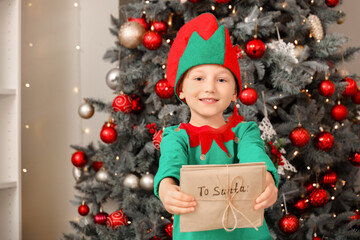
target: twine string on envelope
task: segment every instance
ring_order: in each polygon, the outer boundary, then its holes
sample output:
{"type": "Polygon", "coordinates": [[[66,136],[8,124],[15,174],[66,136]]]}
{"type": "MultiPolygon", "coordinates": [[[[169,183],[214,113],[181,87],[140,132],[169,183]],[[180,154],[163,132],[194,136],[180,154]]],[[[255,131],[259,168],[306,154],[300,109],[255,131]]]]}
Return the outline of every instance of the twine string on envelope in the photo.
{"type": "MultiPolygon", "coordinates": [[[[228,164],[225,164],[227,169],[227,186],[226,197],[227,205],[223,213],[222,222],[223,227],[227,232],[231,232],[235,230],[237,225],[238,220],[236,214],[236,212],[240,214],[257,232],[258,228],[254,225],[252,221],[245,216],[242,212],[235,207],[233,203],[233,199],[239,191],[235,191],[235,192],[231,194],[229,190],[235,181],[235,180],[240,179],[240,183],[244,182],[243,181],[243,179],[241,176],[237,176],[233,178],[233,179],[230,184],[230,180],[229,169],[228,164]],[[230,229],[226,226],[225,222],[227,219],[229,210],[230,210],[234,218],[235,222],[234,227],[230,229]]],[[[218,175],[216,175],[220,185],[222,185],[220,179],[218,175]]],[[[222,188],[224,188],[223,185],[222,188]]]]}

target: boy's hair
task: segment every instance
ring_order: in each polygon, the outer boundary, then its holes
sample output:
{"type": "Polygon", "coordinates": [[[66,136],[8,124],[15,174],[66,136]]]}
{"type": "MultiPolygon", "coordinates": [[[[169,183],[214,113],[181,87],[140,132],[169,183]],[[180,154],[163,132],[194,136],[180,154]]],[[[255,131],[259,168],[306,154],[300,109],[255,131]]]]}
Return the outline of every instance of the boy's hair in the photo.
{"type": "Polygon", "coordinates": [[[209,13],[204,13],[185,24],[179,31],[173,43],[169,53],[167,64],[167,79],[171,85],[175,88],[175,93],[178,99],[182,101],[179,97],[179,83],[186,71],[195,66],[205,64],[218,64],[228,69],[234,76],[237,89],[237,96],[239,96],[241,88],[241,78],[239,65],[236,52],[232,45],[229,33],[226,27],[218,24],[217,20],[213,14],[209,13]]]}

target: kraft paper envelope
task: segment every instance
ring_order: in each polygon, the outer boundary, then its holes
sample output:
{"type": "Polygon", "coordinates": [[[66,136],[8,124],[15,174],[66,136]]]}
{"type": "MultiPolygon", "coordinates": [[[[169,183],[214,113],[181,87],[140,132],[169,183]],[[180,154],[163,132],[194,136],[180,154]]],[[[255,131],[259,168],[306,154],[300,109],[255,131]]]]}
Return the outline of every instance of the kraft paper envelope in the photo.
{"type": "Polygon", "coordinates": [[[266,165],[262,161],[261,163],[253,163],[222,165],[184,165],[180,171],[180,187],[181,191],[194,197],[198,203],[195,212],[180,215],[180,232],[201,231],[225,228],[228,232],[237,228],[249,228],[262,226],[264,215],[264,208],[256,211],[253,208],[256,198],[262,193],[265,188],[265,183],[266,165]]]}

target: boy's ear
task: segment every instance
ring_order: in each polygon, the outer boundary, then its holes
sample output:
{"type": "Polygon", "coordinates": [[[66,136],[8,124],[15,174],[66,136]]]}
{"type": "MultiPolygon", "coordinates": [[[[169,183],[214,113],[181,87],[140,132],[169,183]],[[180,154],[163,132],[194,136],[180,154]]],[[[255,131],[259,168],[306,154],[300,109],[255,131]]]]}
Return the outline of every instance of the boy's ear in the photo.
{"type": "Polygon", "coordinates": [[[179,91],[179,97],[180,99],[184,99],[185,97],[183,92],[181,88],[179,91]]]}
{"type": "Polygon", "coordinates": [[[231,99],[232,102],[235,102],[237,98],[237,91],[235,88],[235,91],[231,99]]]}

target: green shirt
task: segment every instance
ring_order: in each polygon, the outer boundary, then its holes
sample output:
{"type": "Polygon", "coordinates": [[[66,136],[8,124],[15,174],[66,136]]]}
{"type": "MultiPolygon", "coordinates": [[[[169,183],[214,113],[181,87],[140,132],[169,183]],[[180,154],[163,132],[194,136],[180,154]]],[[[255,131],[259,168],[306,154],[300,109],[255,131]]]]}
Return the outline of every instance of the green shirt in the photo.
{"type": "MultiPolygon", "coordinates": [[[[180,180],[180,170],[182,165],[223,164],[258,162],[265,162],[268,171],[273,175],[276,186],[278,186],[278,176],[276,168],[266,153],[264,147],[264,143],[260,136],[259,128],[255,122],[241,122],[231,129],[235,134],[235,138],[224,143],[228,153],[221,149],[217,143],[213,140],[211,147],[205,155],[205,160],[202,154],[201,145],[194,147],[190,147],[190,137],[185,129],[179,129],[180,125],[172,126],[165,129],[163,133],[163,137],[160,146],[161,155],[159,164],[159,168],[154,180],[154,193],[158,197],[159,184],[161,180],[167,177],[171,177],[180,180]]],[[[231,232],[220,229],[208,231],[190,232],[185,232],[181,233],[179,227],[179,216],[174,214],[173,231],[173,240],[214,240],[263,239],[272,239],[268,230],[266,222],[260,227],[258,232],[252,228],[238,228],[231,232]]],[[[204,127],[196,127],[192,126],[193,129],[204,130],[204,127]]],[[[207,219],[203,221],[211,221],[211,219],[207,219]]]]}

